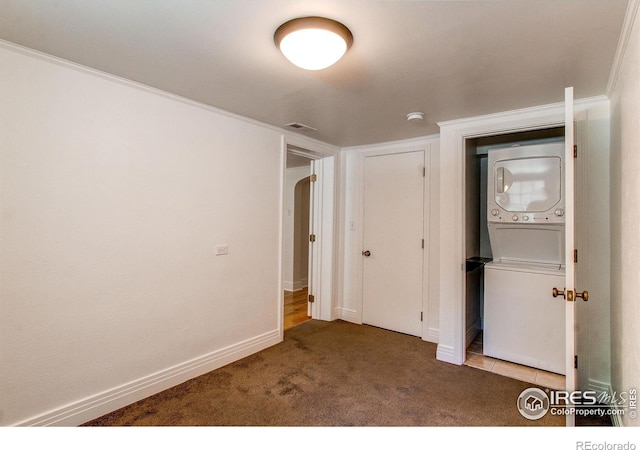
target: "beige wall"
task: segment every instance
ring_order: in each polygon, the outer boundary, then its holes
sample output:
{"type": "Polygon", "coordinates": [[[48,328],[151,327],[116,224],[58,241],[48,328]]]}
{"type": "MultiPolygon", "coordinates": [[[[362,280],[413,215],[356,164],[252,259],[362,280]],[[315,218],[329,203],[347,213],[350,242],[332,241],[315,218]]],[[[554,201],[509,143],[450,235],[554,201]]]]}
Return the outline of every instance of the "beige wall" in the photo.
{"type": "Polygon", "coordinates": [[[274,129],[107,76],[0,45],[0,296],[2,300],[0,319],[0,424],[78,423],[132,401],[280,341],[280,234],[283,161],[281,133],[274,129]],[[216,245],[228,245],[230,254],[216,257],[216,245]]]}
{"type": "MultiPolygon", "coordinates": [[[[640,303],[638,296],[640,285],[640,185],[637,178],[640,173],[640,25],[638,18],[626,17],[633,25],[617,76],[617,82],[612,86],[611,99],[611,282],[611,352],[612,390],[619,393],[633,388],[640,389],[640,336],[638,329],[640,322],[640,303]]],[[[625,425],[640,425],[640,419],[632,419],[627,413],[622,420],[625,425]]],[[[637,2],[632,2],[632,6],[637,7],[637,2]]]]}

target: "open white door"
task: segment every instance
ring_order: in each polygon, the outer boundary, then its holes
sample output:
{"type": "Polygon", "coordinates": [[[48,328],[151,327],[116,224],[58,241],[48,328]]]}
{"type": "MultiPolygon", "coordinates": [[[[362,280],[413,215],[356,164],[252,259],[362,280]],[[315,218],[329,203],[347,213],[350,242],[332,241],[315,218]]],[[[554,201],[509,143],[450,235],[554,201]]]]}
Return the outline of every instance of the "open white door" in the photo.
{"type": "MultiPolygon", "coordinates": [[[[566,270],[565,274],[566,334],[566,390],[573,393],[576,389],[577,371],[575,361],[576,350],[575,325],[575,271],[574,256],[575,242],[575,219],[574,160],[574,123],[573,100],[573,87],[565,88],[565,222],[565,252],[566,270]]],[[[566,426],[575,426],[575,417],[572,413],[566,416],[566,426]]]]}
{"type": "MultiPolygon", "coordinates": [[[[576,269],[575,254],[576,250],[575,237],[576,222],[575,197],[575,141],[573,97],[573,87],[565,89],[565,218],[565,256],[566,266],[564,291],[559,295],[565,299],[566,317],[566,391],[571,393],[577,390],[577,363],[576,340],[576,302],[580,299],[587,301],[589,292],[576,291],[576,269]]],[[[566,419],[566,426],[575,426],[575,414],[567,414],[566,419]]]]}
{"type": "Polygon", "coordinates": [[[314,318],[318,319],[318,312],[313,308],[316,296],[316,286],[319,276],[318,252],[316,251],[317,227],[316,219],[318,216],[317,212],[318,186],[316,168],[317,165],[315,160],[311,160],[310,171],[310,179],[311,183],[309,205],[310,203],[309,214],[309,227],[308,270],[308,316],[314,318]]]}

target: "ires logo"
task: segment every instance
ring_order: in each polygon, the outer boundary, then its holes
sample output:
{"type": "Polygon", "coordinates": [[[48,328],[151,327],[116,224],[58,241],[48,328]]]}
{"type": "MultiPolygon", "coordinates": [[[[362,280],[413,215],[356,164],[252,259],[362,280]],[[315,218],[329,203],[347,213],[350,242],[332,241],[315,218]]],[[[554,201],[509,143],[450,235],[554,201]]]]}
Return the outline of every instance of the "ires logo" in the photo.
{"type": "Polygon", "coordinates": [[[625,392],[599,393],[593,390],[581,391],[552,391],[548,389],[528,388],[521,393],[517,401],[517,407],[522,416],[530,420],[537,420],[549,413],[553,415],[568,415],[597,416],[622,416],[628,412],[630,419],[636,419],[637,410],[637,392],[635,388],[625,392]]]}

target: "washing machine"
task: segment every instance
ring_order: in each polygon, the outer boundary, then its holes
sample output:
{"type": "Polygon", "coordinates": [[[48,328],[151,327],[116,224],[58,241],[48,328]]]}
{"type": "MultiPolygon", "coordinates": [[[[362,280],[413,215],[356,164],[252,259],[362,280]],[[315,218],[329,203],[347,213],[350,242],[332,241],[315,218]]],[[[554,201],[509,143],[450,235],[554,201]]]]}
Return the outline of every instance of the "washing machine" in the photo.
{"type": "Polygon", "coordinates": [[[563,167],[564,141],[524,145],[488,150],[487,189],[487,224],[493,257],[493,261],[485,265],[484,297],[483,349],[485,355],[561,374],[565,373],[565,304],[551,295],[553,287],[563,288],[565,280],[564,242],[565,236],[563,167]]]}
{"type": "Polygon", "coordinates": [[[483,349],[484,355],[560,374],[565,374],[565,303],[551,296],[552,288],[564,285],[564,270],[545,265],[504,263],[492,262],[484,266],[484,318],[483,349]]]}

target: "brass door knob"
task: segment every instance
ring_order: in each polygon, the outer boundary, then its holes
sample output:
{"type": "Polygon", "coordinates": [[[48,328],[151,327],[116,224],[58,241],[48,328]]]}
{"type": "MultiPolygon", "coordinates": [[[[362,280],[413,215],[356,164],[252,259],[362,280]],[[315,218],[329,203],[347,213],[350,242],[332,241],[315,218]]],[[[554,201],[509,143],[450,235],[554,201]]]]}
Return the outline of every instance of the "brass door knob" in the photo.
{"type": "Polygon", "coordinates": [[[577,298],[582,298],[584,302],[585,301],[588,301],[589,295],[588,291],[583,291],[582,293],[578,292],[575,294],[577,298]]]}
{"type": "Polygon", "coordinates": [[[570,290],[568,292],[565,288],[561,291],[556,288],[552,288],[552,294],[554,298],[560,296],[571,302],[574,301],[574,292],[570,290]]]}
{"type": "Polygon", "coordinates": [[[585,301],[588,301],[589,296],[588,291],[578,292],[570,291],[566,291],[564,288],[561,292],[558,288],[552,288],[552,294],[554,298],[560,296],[564,298],[568,301],[573,301],[577,298],[581,298],[585,301]],[[575,294],[575,299],[574,297],[575,294]]]}

